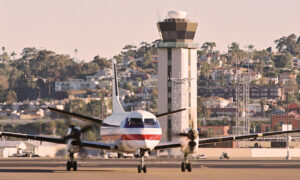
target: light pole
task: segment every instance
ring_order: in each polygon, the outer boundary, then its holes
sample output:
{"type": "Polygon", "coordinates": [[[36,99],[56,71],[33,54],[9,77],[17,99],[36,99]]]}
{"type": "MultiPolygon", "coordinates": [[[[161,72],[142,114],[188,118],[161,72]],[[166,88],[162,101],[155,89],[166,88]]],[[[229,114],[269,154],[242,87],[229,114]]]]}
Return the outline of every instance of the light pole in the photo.
{"type": "MultiPolygon", "coordinates": [[[[289,135],[290,134],[286,133],[286,143],[287,153],[286,160],[291,160],[291,158],[289,152],[289,135]]],[[[289,100],[288,97],[288,91],[286,95],[287,100],[286,113],[287,128],[288,131],[289,129],[289,123],[288,118],[289,120],[288,109],[289,100]]]]}

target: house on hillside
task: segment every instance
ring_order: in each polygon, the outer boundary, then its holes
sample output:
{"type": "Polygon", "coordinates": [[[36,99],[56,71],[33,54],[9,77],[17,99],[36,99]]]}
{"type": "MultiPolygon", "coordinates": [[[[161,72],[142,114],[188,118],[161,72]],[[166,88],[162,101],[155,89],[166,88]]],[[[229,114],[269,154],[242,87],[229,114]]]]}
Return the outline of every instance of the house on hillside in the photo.
{"type": "Polygon", "coordinates": [[[198,129],[200,129],[200,133],[203,134],[204,134],[208,137],[217,136],[228,136],[229,134],[229,132],[230,126],[199,126],[198,129]]]}
{"type": "Polygon", "coordinates": [[[250,89],[250,98],[255,99],[260,99],[262,98],[267,99],[273,99],[280,100],[284,99],[284,93],[282,88],[278,86],[251,86],[250,89]]]}
{"type": "Polygon", "coordinates": [[[231,102],[232,104],[232,100],[228,100],[220,97],[214,96],[210,97],[209,97],[204,100],[204,103],[203,103],[206,108],[223,108],[230,104],[231,102]]]}
{"type": "Polygon", "coordinates": [[[296,74],[288,73],[282,73],[281,75],[280,73],[279,82],[279,83],[283,84],[283,85],[287,83],[289,81],[295,81],[296,79],[296,74]]]}
{"type": "Polygon", "coordinates": [[[290,124],[292,125],[292,129],[299,129],[300,127],[300,114],[296,111],[292,111],[288,113],[288,117],[286,114],[272,114],[271,121],[271,126],[273,131],[278,130],[277,128],[279,128],[280,131],[283,124],[290,124]]]}

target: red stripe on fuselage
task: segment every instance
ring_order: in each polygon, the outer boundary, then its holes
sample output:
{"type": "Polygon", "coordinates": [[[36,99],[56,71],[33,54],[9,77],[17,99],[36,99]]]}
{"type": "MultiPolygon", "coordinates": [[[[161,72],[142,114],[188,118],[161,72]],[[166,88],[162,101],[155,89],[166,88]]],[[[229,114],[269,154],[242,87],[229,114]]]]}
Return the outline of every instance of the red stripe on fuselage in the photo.
{"type": "Polygon", "coordinates": [[[157,134],[124,134],[122,135],[121,136],[121,140],[159,140],[161,139],[161,135],[157,134]]]}

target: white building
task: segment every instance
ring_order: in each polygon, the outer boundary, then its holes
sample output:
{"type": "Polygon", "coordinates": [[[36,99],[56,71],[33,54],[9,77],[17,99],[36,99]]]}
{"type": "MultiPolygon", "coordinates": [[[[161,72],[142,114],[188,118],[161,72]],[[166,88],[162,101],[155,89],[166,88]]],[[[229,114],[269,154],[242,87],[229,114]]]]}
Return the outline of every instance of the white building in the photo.
{"type": "Polygon", "coordinates": [[[93,89],[99,88],[110,87],[111,85],[112,70],[108,68],[104,68],[96,73],[95,75],[86,77],[86,80],[82,79],[72,79],[66,82],[55,82],[55,90],[58,91],[76,90],[93,89]]]}
{"type": "Polygon", "coordinates": [[[21,155],[26,149],[26,144],[22,141],[0,141],[0,157],[8,157],[13,156],[18,154],[21,155]]]}
{"type": "MultiPolygon", "coordinates": [[[[259,103],[251,103],[253,104],[248,104],[247,107],[248,111],[250,114],[252,116],[260,112],[261,112],[261,104],[259,103]]],[[[264,111],[267,111],[269,107],[269,105],[264,105],[264,111]]]]}
{"type": "Polygon", "coordinates": [[[187,110],[164,117],[159,119],[163,132],[162,141],[171,141],[174,133],[182,132],[185,129],[197,125],[197,55],[196,50],[199,45],[193,42],[194,36],[198,25],[196,22],[192,22],[184,16],[173,16],[169,12],[169,17],[166,19],[157,23],[158,28],[163,40],[157,44],[158,48],[158,54],[159,58],[158,63],[158,109],[160,113],[186,108],[187,110]]]}
{"type": "Polygon", "coordinates": [[[294,68],[300,69],[300,58],[294,57],[293,58],[293,64],[294,68]]]}
{"type": "Polygon", "coordinates": [[[231,103],[233,102],[230,100],[225,99],[220,97],[214,96],[210,97],[209,97],[204,100],[204,106],[207,108],[224,108],[230,104],[231,103]]]}
{"type": "Polygon", "coordinates": [[[268,83],[272,82],[274,85],[278,84],[279,80],[278,81],[278,76],[276,77],[265,77],[268,83]]]}
{"type": "Polygon", "coordinates": [[[148,88],[156,88],[158,85],[158,76],[156,75],[151,75],[149,79],[143,81],[143,85],[148,88]]]}

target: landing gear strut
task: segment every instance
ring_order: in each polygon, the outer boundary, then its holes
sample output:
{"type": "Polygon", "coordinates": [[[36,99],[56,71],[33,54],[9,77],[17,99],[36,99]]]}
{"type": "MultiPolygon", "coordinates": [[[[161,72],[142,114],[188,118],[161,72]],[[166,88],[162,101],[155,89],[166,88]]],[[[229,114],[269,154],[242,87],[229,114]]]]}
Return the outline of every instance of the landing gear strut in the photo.
{"type": "Polygon", "coordinates": [[[188,161],[187,154],[185,154],[184,157],[184,162],[182,162],[181,167],[181,171],[184,172],[185,172],[186,168],[188,172],[191,172],[192,171],[192,167],[190,162],[188,161]]]}
{"type": "Polygon", "coordinates": [[[67,171],[70,171],[72,167],[74,171],[77,171],[77,161],[74,161],[74,153],[70,153],[69,157],[69,161],[68,159],[66,166],[67,171]]]}
{"type": "Polygon", "coordinates": [[[140,163],[142,164],[140,165],[138,165],[138,173],[141,173],[143,171],[145,174],[147,171],[147,169],[145,164],[144,163],[144,156],[145,152],[146,151],[142,150],[140,152],[141,159],[140,163]]]}

